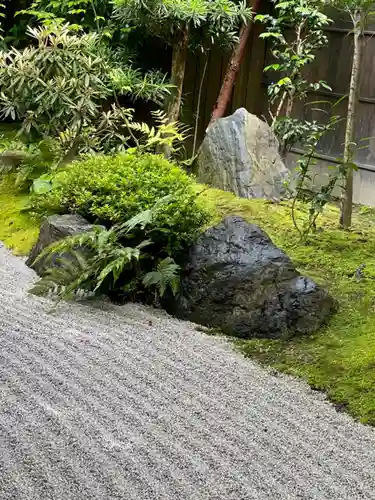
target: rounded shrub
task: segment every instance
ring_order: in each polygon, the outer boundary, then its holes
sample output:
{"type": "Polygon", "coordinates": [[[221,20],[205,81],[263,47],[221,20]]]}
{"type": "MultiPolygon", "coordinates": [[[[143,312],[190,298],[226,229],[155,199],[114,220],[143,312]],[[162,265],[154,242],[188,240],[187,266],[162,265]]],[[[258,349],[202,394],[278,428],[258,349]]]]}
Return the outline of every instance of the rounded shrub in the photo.
{"type": "Polygon", "coordinates": [[[123,222],[142,211],[150,208],[161,198],[171,195],[171,201],[162,207],[155,223],[155,237],[174,254],[185,247],[194,239],[201,228],[210,218],[207,209],[198,202],[194,180],[176,165],[160,155],[123,153],[115,156],[93,155],[83,160],[74,162],[57,174],[54,180],[55,189],[40,197],[34,197],[33,205],[37,212],[52,213],[78,213],[91,222],[98,222],[110,225],[123,222]]]}

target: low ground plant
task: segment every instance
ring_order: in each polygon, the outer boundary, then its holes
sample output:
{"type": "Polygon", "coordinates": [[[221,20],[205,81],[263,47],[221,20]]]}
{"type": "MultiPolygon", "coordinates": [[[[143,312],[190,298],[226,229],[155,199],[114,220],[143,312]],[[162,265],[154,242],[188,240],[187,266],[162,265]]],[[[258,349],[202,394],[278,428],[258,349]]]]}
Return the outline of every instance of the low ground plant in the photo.
{"type": "Polygon", "coordinates": [[[97,294],[105,294],[116,299],[148,299],[150,290],[154,295],[154,304],[169,290],[174,294],[178,293],[180,267],[168,253],[168,249],[161,246],[159,241],[155,238],[155,225],[161,208],[171,202],[173,198],[169,195],[159,200],[153,207],[138,214],[124,223],[115,225],[108,229],[98,226],[91,231],[66,238],[51,245],[40,254],[37,260],[44,259],[43,278],[33,287],[32,292],[39,295],[51,294],[62,299],[85,298],[97,294]],[[48,263],[53,260],[54,264],[48,268],[48,263]]]}

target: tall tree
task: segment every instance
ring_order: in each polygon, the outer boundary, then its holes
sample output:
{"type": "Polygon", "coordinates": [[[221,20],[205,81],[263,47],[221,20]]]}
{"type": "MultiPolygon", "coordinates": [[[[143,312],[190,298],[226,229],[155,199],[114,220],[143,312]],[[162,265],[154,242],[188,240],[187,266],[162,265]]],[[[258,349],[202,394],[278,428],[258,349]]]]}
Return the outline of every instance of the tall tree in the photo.
{"type": "MultiPolygon", "coordinates": [[[[223,117],[229,104],[238,73],[243,59],[247,43],[251,32],[252,24],[250,19],[244,22],[241,28],[238,42],[234,48],[226,70],[226,72],[221,86],[220,91],[211,116],[210,124],[217,119],[223,117]]],[[[250,0],[249,5],[255,15],[258,11],[262,0],[250,0]]]]}
{"type": "Polygon", "coordinates": [[[352,223],[353,199],[353,163],[356,145],[355,128],[355,122],[360,88],[361,66],[364,44],[364,32],[370,18],[373,14],[375,7],[374,2],[367,0],[342,0],[333,4],[348,13],[353,24],[353,50],[351,76],[349,89],[347,114],[343,160],[345,167],[345,184],[343,190],[341,202],[340,225],[345,229],[349,229],[352,223]]]}
{"type": "Polygon", "coordinates": [[[171,82],[174,86],[174,90],[169,97],[166,104],[166,110],[170,121],[176,121],[179,117],[188,50],[190,46],[194,44],[194,40],[199,37],[199,43],[204,43],[204,39],[209,38],[212,44],[220,43],[225,47],[231,46],[238,41],[238,28],[241,22],[246,23],[251,16],[251,11],[246,7],[246,3],[236,3],[230,0],[114,0],[116,7],[116,15],[126,26],[143,26],[147,32],[162,38],[172,47],[171,76],[171,82]]]}

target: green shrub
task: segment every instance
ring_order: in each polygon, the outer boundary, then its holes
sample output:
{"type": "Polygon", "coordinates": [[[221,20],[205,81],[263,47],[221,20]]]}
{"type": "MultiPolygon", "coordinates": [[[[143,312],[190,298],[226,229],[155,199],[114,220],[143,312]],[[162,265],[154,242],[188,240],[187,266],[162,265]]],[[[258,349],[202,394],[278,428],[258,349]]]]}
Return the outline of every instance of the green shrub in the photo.
{"type": "Polygon", "coordinates": [[[63,171],[58,173],[55,179],[56,188],[42,197],[33,197],[33,207],[40,213],[78,213],[91,222],[98,222],[108,226],[125,221],[139,213],[150,208],[159,200],[168,195],[173,195],[173,200],[161,208],[155,221],[153,239],[166,249],[170,255],[175,255],[195,238],[199,229],[210,219],[206,209],[198,203],[193,181],[183,170],[160,155],[146,154],[141,155],[125,153],[114,156],[91,156],[84,160],[73,163],[63,171]]]}
{"type": "Polygon", "coordinates": [[[46,177],[48,172],[53,170],[57,163],[59,157],[60,151],[58,143],[51,139],[47,138],[37,142],[27,144],[19,139],[9,140],[0,134],[0,174],[15,173],[14,182],[16,188],[30,188],[41,193],[46,192],[43,189],[43,177],[46,177]]]}

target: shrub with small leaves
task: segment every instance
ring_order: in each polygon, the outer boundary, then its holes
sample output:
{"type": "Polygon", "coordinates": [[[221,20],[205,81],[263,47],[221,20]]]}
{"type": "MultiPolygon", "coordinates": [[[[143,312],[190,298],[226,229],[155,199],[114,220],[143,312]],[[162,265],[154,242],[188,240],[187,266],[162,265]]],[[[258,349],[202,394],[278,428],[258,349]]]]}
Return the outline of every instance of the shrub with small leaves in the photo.
{"type": "Polygon", "coordinates": [[[210,216],[206,209],[198,202],[194,180],[175,164],[160,155],[148,154],[125,153],[114,156],[95,155],[73,163],[55,176],[54,183],[57,187],[42,197],[34,196],[32,202],[33,209],[40,213],[78,213],[92,222],[99,222],[108,226],[122,222],[151,207],[160,199],[168,195],[173,195],[173,201],[160,207],[153,232],[153,238],[162,247],[167,248],[170,255],[175,255],[193,240],[202,226],[209,220],[210,216]]]}

